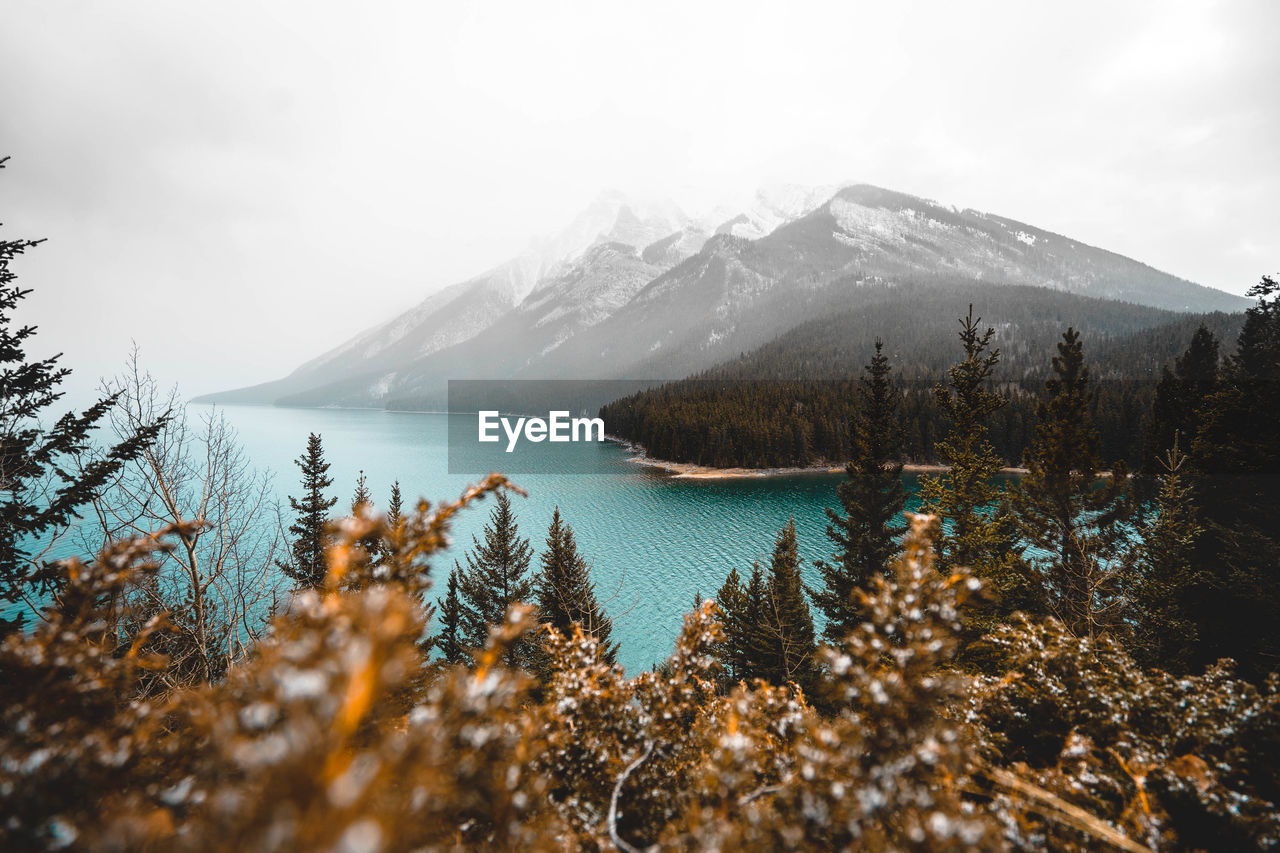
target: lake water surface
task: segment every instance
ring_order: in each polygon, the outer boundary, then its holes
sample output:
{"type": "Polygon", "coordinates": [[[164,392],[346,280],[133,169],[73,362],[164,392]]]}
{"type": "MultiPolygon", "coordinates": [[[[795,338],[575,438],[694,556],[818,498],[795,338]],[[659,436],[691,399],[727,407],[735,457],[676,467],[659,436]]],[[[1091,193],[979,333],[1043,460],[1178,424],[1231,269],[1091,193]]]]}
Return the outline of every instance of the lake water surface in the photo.
{"type": "MultiPolygon", "coordinates": [[[[513,499],[521,531],[540,555],[553,508],[558,505],[590,564],[599,596],[614,621],[614,637],[621,643],[620,662],[632,673],[665,658],[696,595],[713,596],[733,566],[746,576],[754,560],[767,560],[778,530],[794,516],[807,581],[816,582],[812,561],[829,553],[824,506],[835,506],[835,488],[843,476],[821,473],[755,478],[703,480],[673,478],[660,471],[628,461],[633,455],[615,443],[559,445],[555,450],[591,455],[592,474],[518,474],[510,478],[529,494],[513,499]]],[[[390,412],[374,410],[298,409],[247,406],[223,408],[254,462],[273,471],[278,494],[298,493],[298,468],[291,463],[304,449],[309,431],[321,433],[340,509],[346,509],[359,470],[364,471],[379,508],[383,510],[392,481],[399,479],[406,503],[420,496],[433,501],[456,498],[477,476],[448,473],[447,430],[449,419],[472,416],[390,412]]],[[[453,546],[432,564],[440,593],[449,567],[480,534],[493,502],[485,501],[458,515],[453,546]]],[[[501,468],[501,453],[475,464],[474,471],[501,468]]],[[[207,407],[192,407],[192,414],[209,412],[207,407]]],[[[907,478],[914,494],[915,477],[907,478]]]]}
{"type": "MultiPolygon", "coordinates": [[[[824,506],[835,506],[835,488],[844,475],[819,472],[782,476],[723,479],[680,479],[630,461],[633,454],[615,443],[535,445],[520,452],[548,452],[548,457],[532,467],[540,473],[515,473],[509,478],[529,495],[512,497],[521,535],[532,540],[535,571],[553,510],[558,504],[592,570],[598,596],[614,622],[614,638],[620,642],[619,661],[631,674],[666,658],[696,595],[713,596],[732,567],[745,577],[755,560],[767,561],[778,530],[794,517],[806,581],[818,582],[812,560],[829,555],[824,506]],[[551,474],[561,464],[583,473],[551,474]]],[[[309,432],[320,433],[334,483],[330,494],[340,499],[334,513],[347,511],[358,473],[363,469],[379,510],[384,510],[392,482],[399,480],[406,506],[421,496],[433,502],[455,499],[489,470],[502,470],[503,454],[498,448],[484,458],[454,459],[454,470],[467,469],[468,474],[451,473],[447,451],[449,419],[476,416],[333,409],[297,409],[262,406],[232,406],[219,409],[236,428],[246,453],[256,466],[271,472],[277,496],[300,495],[298,467],[292,463],[304,450],[309,432]]],[[[457,515],[451,548],[431,563],[439,594],[454,559],[460,560],[487,520],[493,501],[485,500],[457,515]]],[[[192,405],[188,414],[194,419],[211,415],[213,407],[192,405]]],[[[909,509],[915,507],[916,478],[908,475],[909,509]]],[[[52,556],[71,556],[75,546],[60,544],[52,556]]]]}

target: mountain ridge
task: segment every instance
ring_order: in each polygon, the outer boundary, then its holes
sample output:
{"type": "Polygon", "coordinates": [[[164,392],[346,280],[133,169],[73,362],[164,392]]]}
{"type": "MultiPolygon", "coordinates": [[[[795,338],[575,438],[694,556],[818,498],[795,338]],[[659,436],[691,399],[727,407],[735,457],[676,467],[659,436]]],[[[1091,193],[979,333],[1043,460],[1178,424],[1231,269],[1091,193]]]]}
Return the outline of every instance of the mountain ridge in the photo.
{"type": "Polygon", "coordinates": [[[604,193],[556,239],[543,243],[574,254],[558,260],[514,260],[428,297],[416,307],[307,362],[281,380],[198,398],[206,402],[272,402],[293,405],[391,405],[400,401],[439,399],[449,378],[608,378],[629,375],[681,376],[691,374],[764,343],[813,318],[856,307],[867,288],[934,281],[961,289],[979,284],[1028,285],[1179,311],[1243,310],[1248,301],[1159,271],[1132,259],[1010,218],[952,206],[866,184],[840,187],[810,210],[799,210],[822,193],[785,190],[776,204],[757,192],[753,217],[744,213],[715,225],[689,217],[673,205],[633,203],[620,193],[604,193]],[[732,233],[747,221],[757,228],[777,220],[769,232],[755,237],[732,233]],[[540,277],[530,285],[525,279],[536,265],[540,277]]]}

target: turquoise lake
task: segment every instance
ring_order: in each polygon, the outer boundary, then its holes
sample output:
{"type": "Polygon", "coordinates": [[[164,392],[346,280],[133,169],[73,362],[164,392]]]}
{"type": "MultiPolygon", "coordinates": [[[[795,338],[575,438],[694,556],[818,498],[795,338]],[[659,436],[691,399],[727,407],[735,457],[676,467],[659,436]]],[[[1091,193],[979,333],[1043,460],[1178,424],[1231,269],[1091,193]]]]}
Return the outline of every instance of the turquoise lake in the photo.
{"type": "MultiPolygon", "coordinates": [[[[537,563],[554,507],[559,506],[591,567],[599,598],[614,621],[614,638],[620,642],[620,663],[632,674],[666,658],[696,595],[713,596],[732,567],[747,575],[754,560],[768,560],[777,531],[794,516],[806,580],[816,582],[813,560],[829,554],[824,507],[835,506],[835,490],[843,475],[820,472],[781,476],[723,479],[679,479],[629,460],[634,455],[615,442],[556,445],[555,453],[576,453],[571,469],[593,473],[555,474],[555,458],[535,467],[540,472],[510,475],[529,496],[512,498],[522,536],[530,539],[537,563]]],[[[421,496],[433,502],[456,499],[479,475],[450,473],[447,430],[451,417],[475,420],[475,416],[359,410],[232,406],[219,409],[235,427],[253,465],[271,472],[278,497],[299,493],[296,459],[304,449],[309,431],[320,433],[334,483],[330,493],[340,500],[334,511],[346,511],[359,472],[363,469],[379,510],[384,509],[392,482],[399,480],[406,505],[421,496]]],[[[439,592],[454,558],[460,560],[486,521],[493,501],[482,501],[460,514],[453,528],[453,545],[431,564],[439,592]]],[[[469,471],[502,470],[503,454],[497,450],[492,456],[467,461],[469,471]]],[[[210,415],[212,407],[192,405],[188,411],[193,420],[210,415]]],[[[914,497],[916,478],[908,475],[907,486],[914,497]]]]}
{"type": "MultiPolygon", "coordinates": [[[[620,643],[620,662],[632,674],[666,658],[696,595],[713,596],[733,566],[745,576],[754,560],[767,560],[778,530],[794,516],[807,580],[817,582],[811,561],[829,554],[824,507],[835,505],[835,488],[843,476],[824,473],[712,480],[679,479],[629,460],[634,455],[615,443],[557,445],[556,451],[590,455],[591,474],[526,473],[510,476],[529,496],[513,498],[521,532],[540,556],[553,509],[558,505],[591,566],[599,597],[614,620],[614,636],[620,643]]],[[[309,431],[321,433],[340,510],[347,508],[358,472],[363,469],[379,508],[383,508],[392,482],[399,479],[406,503],[418,496],[434,501],[456,498],[477,476],[449,473],[447,437],[449,418],[476,419],[472,416],[359,410],[226,407],[221,409],[238,430],[244,447],[256,464],[273,471],[278,494],[297,493],[298,468],[291,462],[303,451],[309,431]]],[[[459,559],[486,522],[492,502],[482,501],[458,516],[451,549],[432,563],[439,590],[454,558],[459,559]]],[[[477,469],[501,468],[501,453],[497,452],[477,469]]],[[[210,409],[192,406],[193,415],[210,409]]],[[[914,493],[915,477],[907,478],[914,493]]]]}

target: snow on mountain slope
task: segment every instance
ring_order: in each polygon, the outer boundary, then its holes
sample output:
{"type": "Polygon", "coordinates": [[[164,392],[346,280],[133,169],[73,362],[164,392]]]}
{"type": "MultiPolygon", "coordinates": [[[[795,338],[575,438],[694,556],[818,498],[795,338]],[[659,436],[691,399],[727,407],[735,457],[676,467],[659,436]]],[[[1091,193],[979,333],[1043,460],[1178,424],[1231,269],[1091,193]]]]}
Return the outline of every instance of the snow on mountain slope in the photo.
{"type": "MultiPolygon", "coordinates": [[[[540,282],[555,278],[592,246],[613,241],[639,250],[669,236],[682,233],[690,224],[689,218],[672,202],[633,198],[615,190],[603,193],[557,234],[532,241],[527,251],[481,275],[432,294],[410,310],[361,333],[304,364],[280,381],[199,398],[206,401],[268,402],[337,383],[356,388],[348,380],[376,375],[379,386],[391,383],[385,376],[402,366],[475,337],[516,308],[540,282]]],[[[686,247],[676,246],[678,256],[686,247]]]]}
{"type": "Polygon", "coordinates": [[[784,223],[811,212],[831,198],[840,187],[833,185],[805,186],[792,184],[782,184],[760,188],[751,199],[741,204],[720,206],[706,219],[715,223],[714,233],[750,239],[757,239],[770,233],[784,223]]]}
{"type": "Polygon", "coordinates": [[[748,240],[722,233],[710,239],[699,254],[655,279],[612,317],[580,335],[533,366],[547,376],[574,375],[588,365],[598,376],[682,376],[761,345],[805,320],[857,306],[865,283],[937,282],[961,289],[974,283],[1029,285],[1183,311],[1241,310],[1247,301],[1160,272],[1135,261],[1016,221],[972,211],[958,211],[915,197],[865,185],[845,187],[809,214],[782,224],[760,239],[748,240]]]}
{"type": "Polygon", "coordinates": [[[712,234],[699,225],[691,225],[650,244],[643,249],[642,256],[644,260],[665,270],[674,266],[698,253],[712,234]]]}
{"type": "Polygon", "coordinates": [[[835,222],[834,238],[858,252],[858,263],[877,275],[957,275],[981,280],[1032,285],[1180,311],[1243,310],[1248,301],[1171,275],[1120,255],[1010,219],[972,210],[957,210],[927,200],[866,185],[842,189],[825,208],[835,222]]]}
{"type": "Polygon", "coordinates": [[[713,227],[709,218],[691,220],[672,204],[634,201],[619,193],[604,193],[557,236],[534,244],[527,253],[481,276],[431,296],[413,310],[359,336],[275,383],[205,399],[254,399],[312,405],[413,405],[438,396],[447,378],[545,378],[676,377],[700,370],[763,344],[807,320],[856,307],[869,285],[926,284],[964,289],[976,285],[1028,285],[1182,311],[1241,310],[1248,301],[1171,276],[1127,258],[1014,220],[951,207],[866,184],[838,189],[789,187],[760,190],[737,214],[713,227]]]}
{"type": "Polygon", "coordinates": [[[513,306],[516,270],[501,267],[482,276],[449,287],[428,297],[412,309],[359,335],[297,368],[293,375],[299,377],[325,372],[346,374],[365,371],[381,363],[415,358],[460,342],[482,331],[499,315],[513,306]]]}
{"type": "Polygon", "coordinates": [[[577,260],[564,266],[559,275],[541,282],[518,307],[496,320],[482,335],[424,356],[393,371],[361,377],[360,381],[343,380],[283,398],[292,405],[315,405],[319,404],[370,405],[380,400],[414,400],[403,405],[417,408],[442,406],[448,379],[504,378],[520,372],[585,330],[611,316],[664,269],[644,260],[634,246],[610,241],[590,248],[577,260]]]}
{"type": "Polygon", "coordinates": [[[527,297],[514,314],[531,328],[542,328],[555,325],[568,332],[594,325],[610,315],[633,298],[638,291],[656,275],[663,271],[663,267],[643,259],[633,246],[620,242],[609,242],[592,247],[577,261],[571,264],[557,277],[544,281],[527,297]]]}
{"type": "Polygon", "coordinates": [[[486,328],[501,314],[519,304],[542,280],[554,276],[591,246],[606,240],[642,248],[683,228],[689,220],[674,204],[633,199],[618,191],[603,192],[557,235],[534,241],[523,254],[477,277],[434,293],[413,309],[360,335],[298,368],[297,373],[309,373],[342,361],[364,361],[369,366],[382,362],[418,358],[470,338],[486,328]]]}

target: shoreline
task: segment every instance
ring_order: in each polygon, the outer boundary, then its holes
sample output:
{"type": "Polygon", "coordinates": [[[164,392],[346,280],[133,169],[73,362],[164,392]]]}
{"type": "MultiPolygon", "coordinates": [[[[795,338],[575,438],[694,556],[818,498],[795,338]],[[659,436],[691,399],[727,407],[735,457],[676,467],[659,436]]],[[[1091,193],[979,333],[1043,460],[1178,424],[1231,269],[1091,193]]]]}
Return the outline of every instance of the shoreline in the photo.
{"type": "MultiPolygon", "coordinates": [[[[761,478],[810,474],[844,474],[845,468],[844,464],[834,466],[826,464],[804,467],[754,468],[734,467],[724,468],[669,461],[648,456],[641,446],[615,436],[606,436],[606,440],[616,443],[635,455],[626,460],[633,464],[662,470],[672,479],[728,479],[761,478]]],[[[947,465],[910,463],[903,465],[903,474],[939,474],[949,470],[947,465]]],[[[999,473],[1019,476],[1027,473],[1027,469],[1019,467],[1002,467],[999,473]]]]}
{"type": "MultiPolygon", "coordinates": [[[[845,464],[834,465],[824,464],[802,467],[756,468],[735,467],[720,468],[660,459],[648,456],[641,446],[618,436],[606,434],[604,440],[618,445],[633,455],[626,459],[629,463],[661,470],[672,479],[738,479],[804,475],[844,474],[845,464]]],[[[399,414],[413,414],[454,415],[475,413],[348,406],[279,406],[275,404],[233,403],[208,403],[191,401],[196,405],[265,407],[330,410],[375,411],[399,414]]],[[[940,474],[948,470],[948,466],[938,464],[904,463],[903,474],[940,474]]],[[[1002,467],[998,473],[1019,476],[1027,474],[1029,469],[1019,467],[1002,467]]]]}

